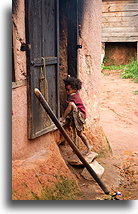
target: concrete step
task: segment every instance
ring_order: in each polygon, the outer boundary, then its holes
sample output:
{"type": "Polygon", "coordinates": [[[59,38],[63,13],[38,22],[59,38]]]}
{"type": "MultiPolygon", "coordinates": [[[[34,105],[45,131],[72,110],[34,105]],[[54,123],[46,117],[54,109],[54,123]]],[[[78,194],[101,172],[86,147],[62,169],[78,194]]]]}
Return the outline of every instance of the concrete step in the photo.
{"type": "MultiPolygon", "coordinates": [[[[99,177],[100,178],[101,178],[104,172],[104,168],[95,160],[91,163],[90,164],[90,165],[95,172],[99,177]]],[[[81,174],[85,179],[90,180],[94,180],[95,181],[91,175],[86,168],[84,168],[81,174]]]]}
{"type": "MultiPolygon", "coordinates": [[[[75,154],[74,156],[73,156],[69,159],[68,160],[69,164],[73,166],[79,166],[83,165],[83,164],[75,154]]],[[[91,152],[91,153],[83,155],[83,156],[88,163],[90,163],[95,159],[98,157],[98,153],[94,152],[91,152]]]]}

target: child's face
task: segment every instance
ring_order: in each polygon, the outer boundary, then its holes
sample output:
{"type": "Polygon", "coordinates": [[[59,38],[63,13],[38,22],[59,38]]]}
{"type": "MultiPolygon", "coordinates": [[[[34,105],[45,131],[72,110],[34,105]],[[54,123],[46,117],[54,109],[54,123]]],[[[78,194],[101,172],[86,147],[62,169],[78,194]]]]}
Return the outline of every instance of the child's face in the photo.
{"type": "Polygon", "coordinates": [[[65,86],[65,87],[67,95],[69,95],[73,93],[76,93],[77,90],[72,88],[71,85],[69,85],[65,86]]]}

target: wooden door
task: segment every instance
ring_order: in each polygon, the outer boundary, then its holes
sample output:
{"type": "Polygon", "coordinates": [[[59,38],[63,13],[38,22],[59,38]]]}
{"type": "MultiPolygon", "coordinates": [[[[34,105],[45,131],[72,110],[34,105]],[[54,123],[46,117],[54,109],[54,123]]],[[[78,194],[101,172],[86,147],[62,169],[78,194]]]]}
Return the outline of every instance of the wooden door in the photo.
{"type": "Polygon", "coordinates": [[[59,58],[58,53],[59,45],[59,17],[58,0],[25,0],[26,18],[26,41],[30,49],[27,52],[27,62],[28,84],[28,138],[32,139],[48,132],[55,127],[50,119],[35,96],[34,92],[34,88],[39,88],[47,100],[50,106],[58,118],[59,116],[59,75],[58,70],[59,58]]]}

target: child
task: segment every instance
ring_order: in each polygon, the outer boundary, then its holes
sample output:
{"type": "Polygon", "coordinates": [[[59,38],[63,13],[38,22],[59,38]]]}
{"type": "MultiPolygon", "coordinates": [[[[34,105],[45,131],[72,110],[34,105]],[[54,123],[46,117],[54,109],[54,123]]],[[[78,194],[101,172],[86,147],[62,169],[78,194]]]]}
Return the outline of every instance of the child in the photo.
{"type": "Polygon", "coordinates": [[[69,118],[71,120],[72,126],[75,130],[76,129],[78,135],[82,140],[87,147],[88,151],[88,153],[91,151],[92,147],[89,142],[87,138],[84,134],[83,132],[85,120],[86,118],[86,111],[80,96],[78,91],[82,88],[82,83],[79,79],[72,77],[68,76],[68,77],[64,79],[64,82],[67,95],[66,105],[67,105],[66,109],[61,119],[61,123],[65,123],[65,119],[69,118]]]}

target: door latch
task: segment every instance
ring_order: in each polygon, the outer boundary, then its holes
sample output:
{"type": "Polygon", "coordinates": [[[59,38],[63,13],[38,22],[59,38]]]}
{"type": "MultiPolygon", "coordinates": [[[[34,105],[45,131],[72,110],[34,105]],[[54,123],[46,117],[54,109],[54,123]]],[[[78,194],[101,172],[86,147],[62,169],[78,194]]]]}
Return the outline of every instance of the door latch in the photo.
{"type": "Polygon", "coordinates": [[[82,45],[77,45],[77,49],[81,49],[82,47],[82,45]]]}

